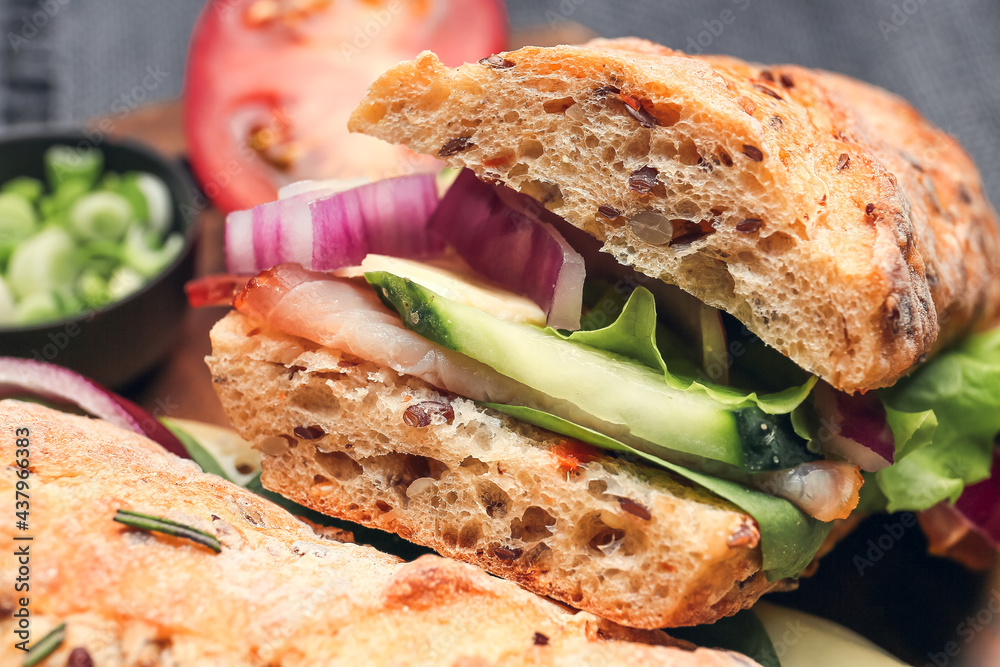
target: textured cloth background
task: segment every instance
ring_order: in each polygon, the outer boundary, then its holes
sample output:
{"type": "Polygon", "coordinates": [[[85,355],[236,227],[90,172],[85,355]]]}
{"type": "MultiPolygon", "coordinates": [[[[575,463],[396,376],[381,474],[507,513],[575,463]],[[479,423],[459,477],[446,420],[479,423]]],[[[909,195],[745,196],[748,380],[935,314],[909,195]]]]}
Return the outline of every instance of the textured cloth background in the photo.
{"type": "MultiPolygon", "coordinates": [[[[908,98],[937,125],[957,136],[979,164],[994,204],[1000,200],[1000,1],[991,0],[509,0],[511,27],[544,26],[568,20],[584,24],[603,36],[638,35],[690,52],[722,52],[766,63],[791,62],[839,71],[873,82],[908,98]]],[[[0,58],[0,120],[7,123],[44,120],[73,121],[130,107],[145,101],[175,97],[180,94],[188,36],[204,0],[0,0],[0,24],[4,37],[0,58]]]]}

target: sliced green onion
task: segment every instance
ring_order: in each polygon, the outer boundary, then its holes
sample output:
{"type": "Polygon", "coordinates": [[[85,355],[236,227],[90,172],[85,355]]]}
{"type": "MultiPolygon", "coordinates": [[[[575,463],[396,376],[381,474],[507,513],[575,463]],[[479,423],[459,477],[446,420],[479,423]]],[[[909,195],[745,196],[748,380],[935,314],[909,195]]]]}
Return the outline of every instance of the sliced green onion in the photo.
{"type": "Polygon", "coordinates": [[[206,532],[169,519],[127,510],[117,510],[114,521],[139,529],[163,533],[172,536],[188,539],[205,546],[217,553],[221,552],[222,547],[221,543],[217,537],[206,532]]]}
{"type": "Polygon", "coordinates": [[[140,173],[134,182],[144,196],[145,200],[149,226],[161,238],[170,230],[173,220],[172,196],[166,183],[157,176],[147,173],[140,173]]]}
{"type": "Polygon", "coordinates": [[[153,234],[143,229],[138,225],[131,225],[127,233],[124,250],[124,262],[143,276],[150,277],[157,275],[167,267],[181,251],[183,247],[183,237],[178,233],[171,234],[160,248],[154,248],[150,242],[153,234]]]}
{"type": "Polygon", "coordinates": [[[63,311],[60,303],[56,298],[53,292],[47,291],[34,292],[23,297],[18,301],[15,307],[15,320],[17,324],[24,326],[32,325],[60,318],[63,311]]]}
{"type": "Polygon", "coordinates": [[[84,305],[83,301],[74,291],[75,284],[65,286],[61,289],[57,290],[53,293],[55,300],[59,307],[60,315],[67,316],[80,312],[84,309],[84,305]]]}
{"type": "Polygon", "coordinates": [[[61,623],[52,630],[30,648],[28,654],[22,664],[25,667],[32,667],[38,664],[44,660],[62,645],[65,639],[66,629],[65,623],[61,623]]]}
{"type": "Polygon", "coordinates": [[[55,212],[65,212],[70,210],[79,199],[91,191],[91,189],[87,182],[82,179],[76,178],[72,179],[68,179],[59,186],[52,195],[55,212]]]}
{"type": "Polygon", "coordinates": [[[55,191],[65,181],[71,179],[80,179],[88,184],[88,188],[93,187],[103,170],[104,156],[100,150],[91,148],[78,148],[62,145],[57,145],[49,148],[44,155],[44,164],[50,187],[55,191]]]}
{"type": "Polygon", "coordinates": [[[16,177],[0,185],[0,327],[20,323],[33,324],[103,306],[138,291],[151,278],[163,272],[182,252],[185,238],[178,233],[168,235],[173,225],[172,196],[166,183],[157,176],[143,172],[104,172],[104,155],[99,149],[53,146],[44,154],[44,167],[49,184],[28,176],[16,177]]]}
{"type": "Polygon", "coordinates": [[[24,241],[16,248],[10,259],[7,272],[7,280],[12,292],[22,298],[30,294],[41,291],[53,291],[70,285],[74,282],[79,271],[75,242],[67,231],[61,228],[50,226],[24,241]]]}
{"type": "Polygon", "coordinates": [[[39,200],[44,191],[44,184],[39,180],[31,177],[21,176],[12,179],[3,184],[0,190],[5,193],[11,193],[19,195],[34,204],[39,200]]]}
{"type": "Polygon", "coordinates": [[[111,296],[113,300],[119,300],[139,290],[143,285],[145,281],[143,276],[128,266],[119,266],[112,274],[108,281],[108,285],[111,296]]]}
{"type": "Polygon", "coordinates": [[[33,232],[37,222],[37,217],[31,201],[14,192],[0,193],[0,243],[16,242],[29,236],[33,232]]]}
{"type": "Polygon", "coordinates": [[[138,184],[138,174],[135,172],[130,172],[118,179],[118,184],[114,187],[109,189],[119,194],[127,200],[132,208],[135,220],[145,222],[149,220],[149,209],[146,198],[138,184]]]}
{"type": "Polygon", "coordinates": [[[108,283],[104,276],[99,272],[91,268],[84,271],[77,280],[76,285],[76,290],[85,305],[91,309],[96,309],[109,303],[112,299],[108,283]]]}
{"type": "Polygon", "coordinates": [[[95,260],[105,259],[111,261],[113,264],[105,274],[110,274],[110,271],[122,262],[123,248],[119,241],[103,240],[91,240],[80,248],[79,255],[82,261],[89,263],[95,260]]]}
{"type": "Polygon", "coordinates": [[[74,232],[79,238],[87,240],[116,240],[122,237],[133,218],[132,208],[127,199],[116,193],[103,191],[97,191],[82,197],[73,206],[69,216],[69,222],[74,232]]]}
{"type": "Polygon", "coordinates": [[[101,179],[100,188],[104,190],[117,192],[120,191],[122,180],[122,176],[116,172],[106,172],[101,179]]]}

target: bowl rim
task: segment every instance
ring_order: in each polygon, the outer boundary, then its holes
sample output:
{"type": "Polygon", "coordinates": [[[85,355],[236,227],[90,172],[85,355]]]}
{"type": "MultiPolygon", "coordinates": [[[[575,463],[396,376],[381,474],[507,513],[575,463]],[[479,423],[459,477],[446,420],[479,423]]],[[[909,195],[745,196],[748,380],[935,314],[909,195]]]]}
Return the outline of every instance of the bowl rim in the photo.
{"type": "Polygon", "coordinates": [[[179,164],[179,158],[171,158],[141,140],[131,137],[115,138],[99,131],[91,132],[104,135],[96,140],[88,135],[92,133],[84,126],[80,125],[39,123],[20,123],[0,129],[0,150],[9,142],[29,140],[51,140],[52,144],[61,143],[75,147],[84,142],[91,148],[109,147],[133,152],[159,164],[184,187],[185,196],[180,197],[171,189],[172,201],[181,212],[181,222],[183,226],[184,246],[174,260],[158,274],[144,283],[140,289],[122,298],[95,309],[89,309],[73,315],[26,326],[0,326],[0,335],[43,332],[55,328],[90,322],[97,316],[140,298],[183,263],[194,250],[201,232],[195,182],[179,164]],[[187,215],[181,208],[185,205],[192,210],[187,215]]]}

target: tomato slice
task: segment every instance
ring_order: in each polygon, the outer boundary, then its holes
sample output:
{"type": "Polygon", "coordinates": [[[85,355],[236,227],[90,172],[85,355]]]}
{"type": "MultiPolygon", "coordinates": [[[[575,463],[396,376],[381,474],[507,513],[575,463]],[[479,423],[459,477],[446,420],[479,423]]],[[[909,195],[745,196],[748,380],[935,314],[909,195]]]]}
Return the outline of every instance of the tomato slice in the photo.
{"type": "Polygon", "coordinates": [[[503,0],[214,0],[205,6],[192,37],[185,81],[184,106],[185,133],[191,163],[207,195],[225,212],[251,207],[275,199],[279,187],[298,180],[326,178],[377,178],[437,168],[438,162],[366,136],[347,133],[347,118],[372,81],[386,69],[427,49],[435,51],[446,65],[455,66],[504,50],[508,38],[503,0]]]}

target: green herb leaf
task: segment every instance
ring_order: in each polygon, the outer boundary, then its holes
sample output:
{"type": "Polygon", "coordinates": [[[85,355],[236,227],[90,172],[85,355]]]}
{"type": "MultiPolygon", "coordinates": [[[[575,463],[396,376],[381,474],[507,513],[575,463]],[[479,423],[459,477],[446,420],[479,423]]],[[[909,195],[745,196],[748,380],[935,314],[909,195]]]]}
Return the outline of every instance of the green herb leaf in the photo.
{"type": "Polygon", "coordinates": [[[149,531],[159,532],[172,536],[188,539],[207,547],[217,553],[221,552],[222,546],[218,538],[210,533],[164,518],[127,510],[118,510],[113,520],[131,527],[149,531]]]}
{"type": "Polygon", "coordinates": [[[65,639],[65,623],[61,623],[52,630],[30,648],[28,654],[22,664],[25,667],[33,667],[41,662],[58,649],[65,639]]]}
{"type": "Polygon", "coordinates": [[[486,407],[508,414],[521,420],[603,448],[633,454],[698,484],[735,505],[752,516],[760,528],[763,560],[762,567],[769,581],[796,576],[810,563],[832,527],[832,523],[824,523],[806,515],[789,501],[769,495],[734,482],[720,479],[679,466],[647,453],[632,448],[614,439],[545,412],[526,407],[484,403],[486,407]]]}

